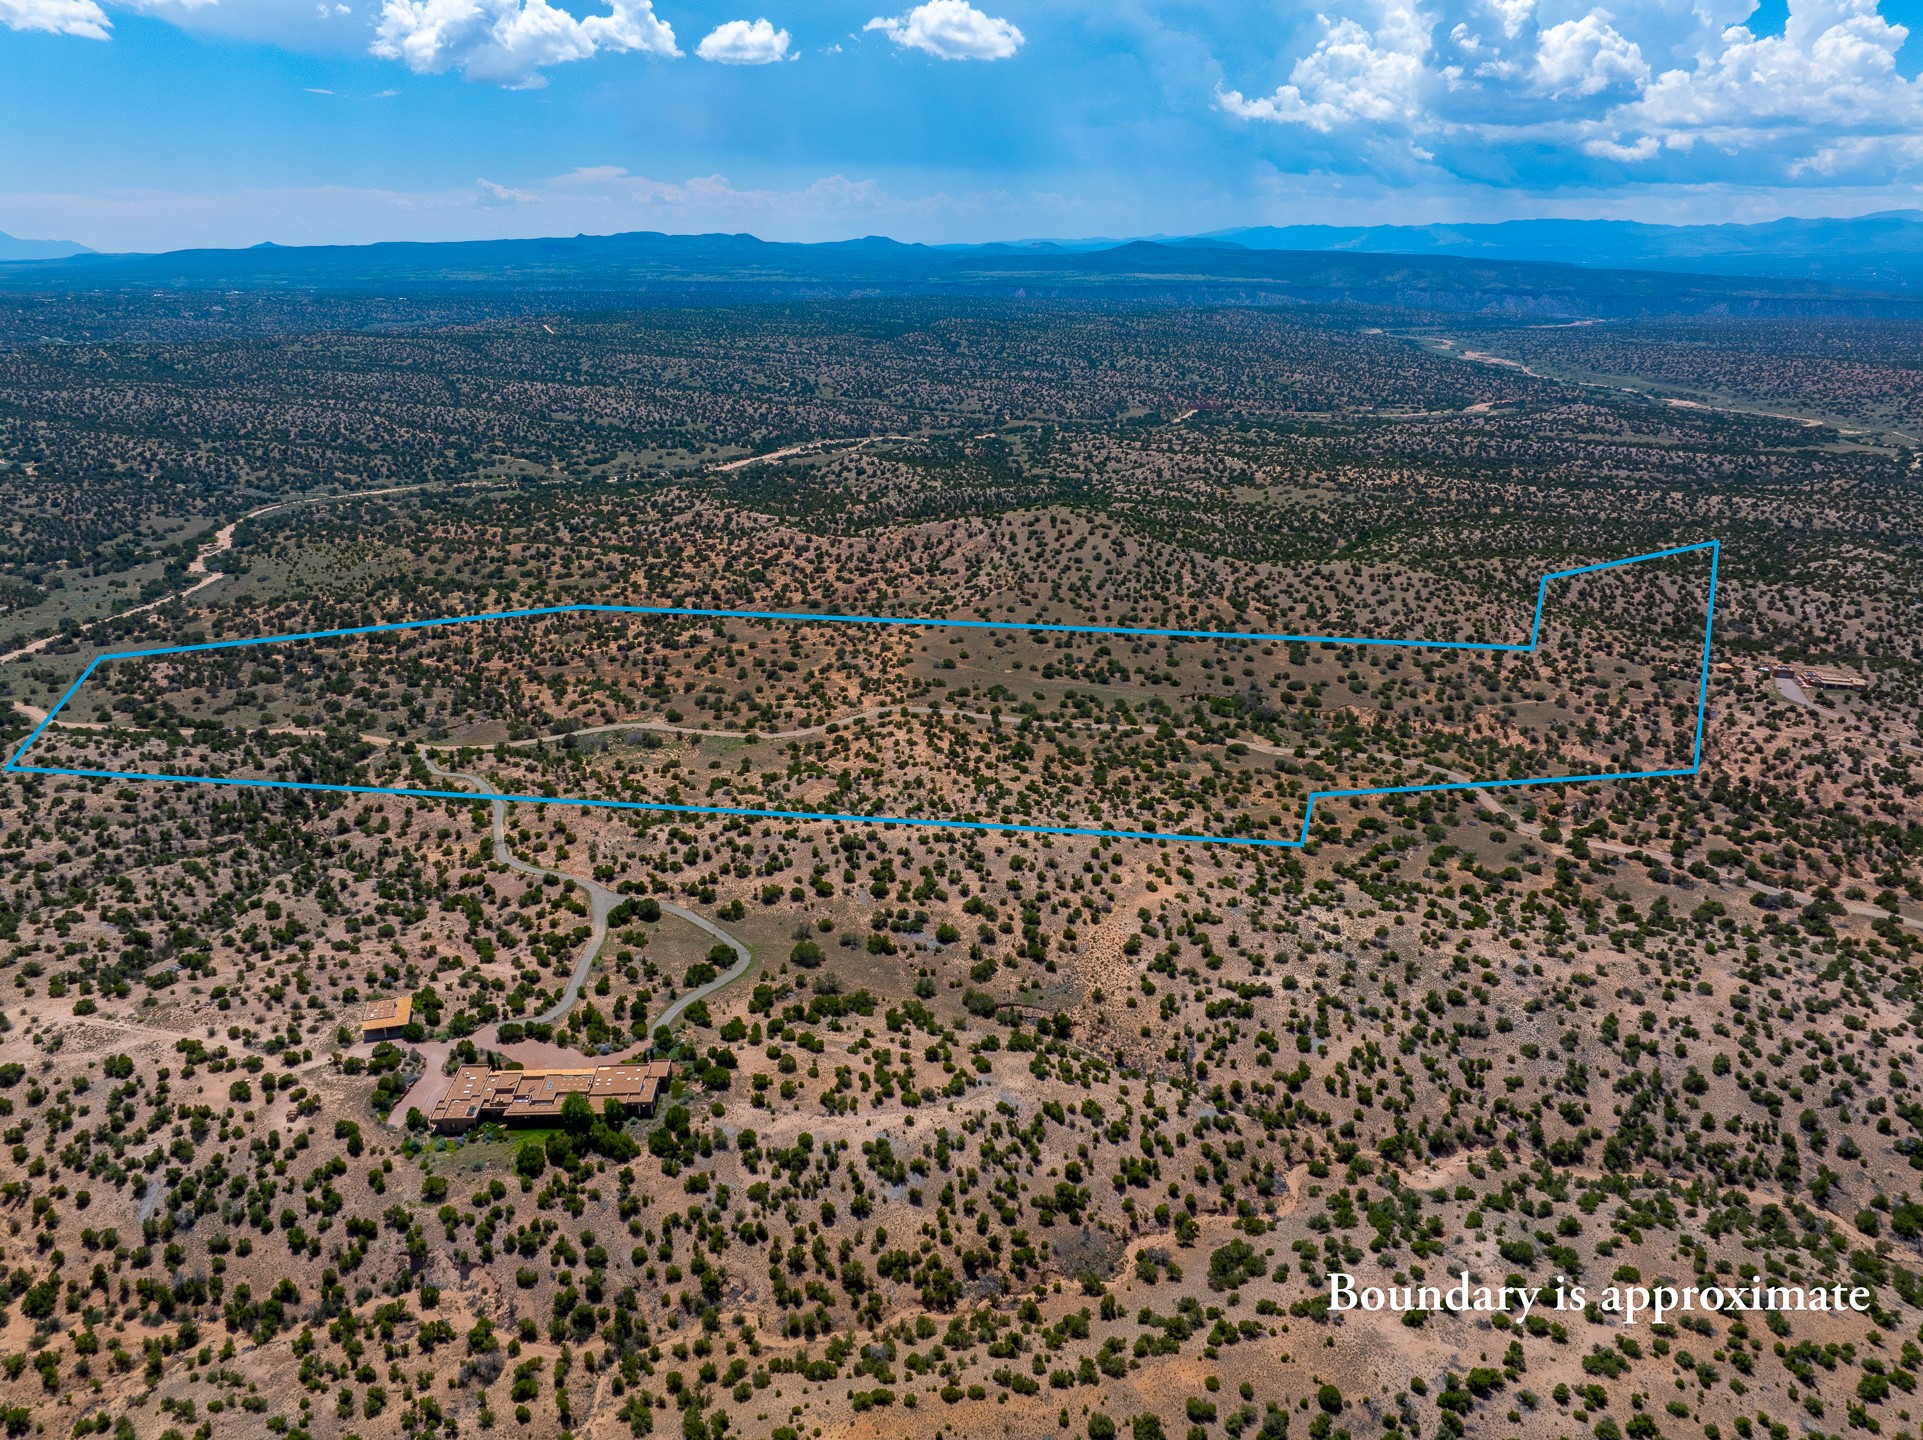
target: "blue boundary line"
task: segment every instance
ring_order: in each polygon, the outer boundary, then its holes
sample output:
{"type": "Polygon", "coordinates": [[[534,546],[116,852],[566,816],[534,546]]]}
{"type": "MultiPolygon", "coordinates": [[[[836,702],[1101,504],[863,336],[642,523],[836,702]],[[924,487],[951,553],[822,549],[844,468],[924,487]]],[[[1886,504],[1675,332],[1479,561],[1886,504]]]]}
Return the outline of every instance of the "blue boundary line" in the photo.
{"type": "Polygon", "coordinates": [[[483,800],[596,809],[786,821],[826,821],[975,831],[1291,848],[1306,847],[1318,800],[1677,777],[1697,774],[1701,768],[1721,541],[1711,540],[1544,574],[1540,580],[1527,643],[1469,642],[951,619],[593,604],[585,603],[133,650],[96,656],[7,760],[0,773],[440,799],[472,803],[483,800]],[[428,629],[487,621],[587,614],[800,622],[1163,638],[1340,644],[1525,655],[1537,651],[1549,582],[1705,551],[1711,562],[1691,764],[1680,768],[1311,791],[1298,837],[1292,839],[890,816],[521,795],[478,796],[471,792],[24,765],[24,756],[103,662],[428,629]]]}

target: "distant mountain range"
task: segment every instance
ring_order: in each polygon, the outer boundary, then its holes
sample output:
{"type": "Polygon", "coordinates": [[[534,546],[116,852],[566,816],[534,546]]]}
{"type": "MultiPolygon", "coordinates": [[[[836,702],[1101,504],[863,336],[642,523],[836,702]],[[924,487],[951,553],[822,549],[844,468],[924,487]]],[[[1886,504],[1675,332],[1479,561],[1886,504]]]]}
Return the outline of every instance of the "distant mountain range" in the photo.
{"type": "MultiPolygon", "coordinates": [[[[1359,305],[1518,317],[1617,318],[1669,314],[1816,316],[1923,315],[1923,213],[1903,212],[1840,220],[1785,220],[1756,225],[1658,226],[1627,222],[1550,220],[1405,227],[1262,227],[1168,240],[1015,242],[972,246],[907,244],[876,236],[825,244],[774,243],[739,234],[674,235],[646,232],[564,238],[178,251],[155,255],[99,255],[73,246],[28,257],[0,245],[0,288],[20,290],[220,289],[364,294],[461,293],[499,300],[631,303],[638,298],[716,301],[898,294],[1100,299],[1155,303],[1359,305]]],[[[58,247],[60,242],[5,241],[4,246],[58,247]]]]}
{"type": "Polygon", "coordinates": [[[1753,224],[1665,225],[1603,220],[1524,220],[1485,224],[1349,227],[1312,225],[1228,230],[1195,238],[1261,250],[1295,250],[1459,256],[1488,259],[1573,263],[1591,267],[1807,279],[1886,290],[1923,289],[1923,211],[1893,211],[1852,218],[1789,218],[1753,224]]]}
{"type": "Polygon", "coordinates": [[[35,261],[64,258],[93,253],[88,247],[69,241],[24,239],[0,231],[0,261],[35,261]]]}

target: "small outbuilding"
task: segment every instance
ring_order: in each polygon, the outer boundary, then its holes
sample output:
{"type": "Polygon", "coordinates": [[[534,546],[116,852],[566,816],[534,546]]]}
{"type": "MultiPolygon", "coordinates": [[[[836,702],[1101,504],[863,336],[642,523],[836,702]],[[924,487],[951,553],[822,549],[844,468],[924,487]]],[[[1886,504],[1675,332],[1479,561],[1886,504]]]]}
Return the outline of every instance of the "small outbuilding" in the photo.
{"type": "Polygon", "coordinates": [[[412,1016],[412,998],[407,996],[377,1000],[368,1006],[362,1017],[362,1039],[366,1042],[402,1039],[412,1016]]]}

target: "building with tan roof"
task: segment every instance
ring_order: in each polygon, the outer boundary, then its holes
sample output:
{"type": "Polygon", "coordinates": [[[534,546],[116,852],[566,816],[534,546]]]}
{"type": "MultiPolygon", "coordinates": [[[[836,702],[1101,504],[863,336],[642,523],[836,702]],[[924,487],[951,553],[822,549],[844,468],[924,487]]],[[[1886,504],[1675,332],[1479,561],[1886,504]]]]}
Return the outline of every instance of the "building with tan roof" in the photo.
{"type": "Polygon", "coordinates": [[[364,1011],[361,1024],[363,1041],[368,1042],[403,1038],[405,1030],[412,1017],[412,997],[402,996],[374,1001],[364,1011]]]}
{"type": "Polygon", "coordinates": [[[1797,672],[1795,679],[1807,689],[1815,689],[1859,692],[1868,689],[1867,682],[1860,676],[1849,672],[1831,668],[1811,666],[1797,672]]]}
{"type": "Polygon", "coordinates": [[[559,1120],[568,1095],[584,1094],[597,1117],[604,1113],[608,1100],[616,1101],[627,1115],[650,1115],[673,1078],[671,1061],[654,1061],[575,1068],[494,1071],[482,1066],[464,1066],[456,1073],[445,1095],[428,1116],[431,1128],[439,1134],[460,1134],[482,1123],[500,1123],[511,1126],[552,1125],[559,1120]]]}

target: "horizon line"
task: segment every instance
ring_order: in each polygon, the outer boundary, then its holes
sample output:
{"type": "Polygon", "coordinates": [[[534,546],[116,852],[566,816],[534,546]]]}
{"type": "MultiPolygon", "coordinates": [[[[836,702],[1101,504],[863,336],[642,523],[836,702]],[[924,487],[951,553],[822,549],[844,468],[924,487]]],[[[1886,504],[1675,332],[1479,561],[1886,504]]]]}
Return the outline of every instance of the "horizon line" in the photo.
{"type": "MultiPolygon", "coordinates": [[[[269,238],[244,243],[187,245],[151,250],[103,250],[73,239],[25,236],[0,229],[0,239],[24,245],[76,247],[65,255],[11,258],[0,255],[0,266],[55,266],[67,261],[156,259],[185,254],[241,254],[264,250],[362,250],[390,246],[462,246],[610,240],[641,236],[673,240],[750,240],[762,245],[817,249],[850,246],[879,241],[907,249],[942,251],[1051,247],[1095,253],[1144,243],[1175,248],[1235,249],[1262,254],[1267,247],[1242,245],[1232,237],[1267,231],[1323,231],[1358,234],[1385,231],[1419,231],[1438,228],[1490,231],[1509,226],[1548,224],[1637,227],[1645,230],[1675,232],[1698,230],[1751,231],[1788,222],[1841,223],[1881,219],[1923,224],[1923,207],[1888,207],[1851,213],[1814,215],[1786,212],[1761,220],[1673,221],[1590,215],[1531,214],[1492,220],[1421,218],[1349,224],[1323,221],[1277,223],[1260,221],[1199,231],[1166,230],[1123,236],[1019,236],[972,240],[905,240],[877,231],[818,240],[772,239],[749,230],[709,229],[677,231],[646,228],[430,239],[396,238],[325,241],[282,241],[269,238]]],[[[1470,258],[1443,251],[1350,251],[1322,248],[1301,253],[1368,254],[1470,258]]]]}

